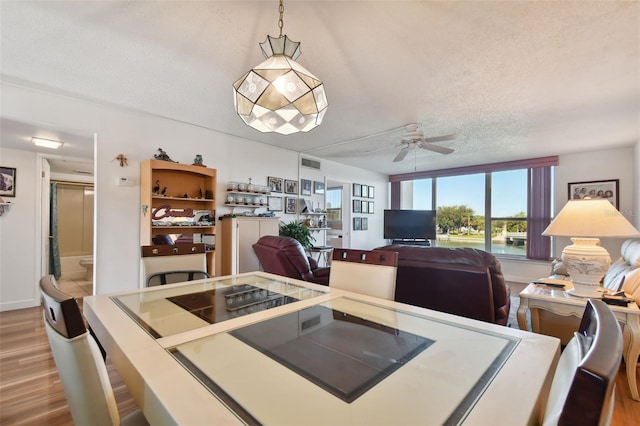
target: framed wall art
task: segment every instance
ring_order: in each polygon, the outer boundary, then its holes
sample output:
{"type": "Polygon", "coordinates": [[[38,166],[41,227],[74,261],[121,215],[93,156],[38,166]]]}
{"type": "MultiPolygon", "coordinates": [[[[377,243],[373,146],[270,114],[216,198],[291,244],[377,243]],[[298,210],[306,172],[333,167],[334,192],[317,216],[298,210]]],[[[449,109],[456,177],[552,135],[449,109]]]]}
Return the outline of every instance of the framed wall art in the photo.
{"type": "Polygon", "coordinates": [[[608,200],[619,210],[619,182],[618,178],[613,180],[576,182],[568,183],[568,199],[572,200],[581,199],[595,199],[599,198],[608,200]]]}
{"type": "Polygon", "coordinates": [[[354,183],[353,186],[353,197],[361,197],[361,185],[359,184],[354,183]]]}
{"type": "Polygon", "coordinates": [[[284,184],[284,192],[287,194],[293,194],[297,195],[298,193],[298,181],[296,180],[291,180],[285,179],[284,184]]]}
{"type": "Polygon", "coordinates": [[[369,201],[368,204],[368,213],[373,214],[374,212],[374,203],[373,201],[369,201]]]}
{"type": "Polygon", "coordinates": [[[354,231],[359,230],[361,230],[362,222],[361,223],[362,219],[358,217],[357,218],[353,218],[353,225],[354,231]]]}
{"type": "Polygon", "coordinates": [[[317,194],[324,194],[325,192],[325,186],[324,182],[314,181],[314,193],[317,194]]]}
{"type": "Polygon", "coordinates": [[[356,213],[360,213],[361,211],[361,204],[360,200],[353,200],[353,212],[356,213]]]}
{"type": "Polygon", "coordinates": [[[274,177],[268,177],[268,184],[270,192],[278,192],[282,193],[283,191],[283,180],[282,178],[274,177]]]}
{"type": "Polygon", "coordinates": [[[375,198],[374,194],[375,192],[375,187],[371,186],[369,186],[368,189],[368,198],[372,198],[371,199],[375,198]]]}
{"type": "Polygon", "coordinates": [[[16,168],[6,167],[0,166],[0,196],[11,197],[15,197],[16,185],[16,168]]]}
{"type": "Polygon", "coordinates": [[[312,183],[312,181],[307,179],[301,179],[301,195],[311,195],[312,183]]]}
{"type": "Polygon", "coordinates": [[[295,197],[285,197],[285,213],[288,214],[296,214],[297,200],[299,200],[295,197]]]}
{"type": "Polygon", "coordinates": [[[361,196],[364,198],[368,198],[368,188],[370,188],[366,185],[361,185],[361,196]]]}
{"type": "Polygon", "coordinates": [[[366,201],[361,201],[361,212],[364,213],[368,213],[368,202],[366,201]]]}
{"type": "Polygon", "coordinates": [[[268,196],[268,210],[271,211],[281,211],[283,210],[282,201],[282,197],[272,196],[268,196]]]}
{"type": "Polygon", "coordinates": [[[362,218],[361,221],[361,229],[364,230],[368,230],[368,218],[362,218]]]}

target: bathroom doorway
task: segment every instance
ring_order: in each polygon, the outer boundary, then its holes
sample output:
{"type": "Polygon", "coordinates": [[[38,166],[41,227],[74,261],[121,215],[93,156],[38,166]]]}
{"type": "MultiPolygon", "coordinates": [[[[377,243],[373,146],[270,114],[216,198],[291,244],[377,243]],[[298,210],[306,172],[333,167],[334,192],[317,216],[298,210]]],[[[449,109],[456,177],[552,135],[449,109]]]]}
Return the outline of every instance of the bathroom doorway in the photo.
{"type": "Polygon", "coordinates": [[[51,179],[50,213],[51,222],[50,243],[56,246],[52,251],[57,257],[53,263],[60,281],[65,280],[74,280],[81,286],[86,288],[92,287],[93,275],[93,247],[94,185],[90,183],[55,180],[51,179]]]}

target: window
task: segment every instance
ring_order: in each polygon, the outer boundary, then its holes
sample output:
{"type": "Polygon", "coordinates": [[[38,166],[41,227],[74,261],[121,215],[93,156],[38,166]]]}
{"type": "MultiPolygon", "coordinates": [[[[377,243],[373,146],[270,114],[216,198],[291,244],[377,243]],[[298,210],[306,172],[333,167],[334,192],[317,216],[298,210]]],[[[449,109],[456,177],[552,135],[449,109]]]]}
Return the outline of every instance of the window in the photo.
{"type": "Polygon", "coordinates": [[[336,188],[328,188],[326,192],[326,200],[327,221],[330,228],[333,223],[342,222],[342,190],[341,186],[336,188]]]}
{"type": "Polygon", "coordinates": [[[557,156],[536,159],[435,171],[421,172],[390,176],[392,208],[417,209],[437,209],[438,245],[446,247],[472,247],[499,254],[549,260],[550,252],[550,240],[540,234],[551,220],[551,195],[552,182],[551,167],[557,165],[557,156]]]}

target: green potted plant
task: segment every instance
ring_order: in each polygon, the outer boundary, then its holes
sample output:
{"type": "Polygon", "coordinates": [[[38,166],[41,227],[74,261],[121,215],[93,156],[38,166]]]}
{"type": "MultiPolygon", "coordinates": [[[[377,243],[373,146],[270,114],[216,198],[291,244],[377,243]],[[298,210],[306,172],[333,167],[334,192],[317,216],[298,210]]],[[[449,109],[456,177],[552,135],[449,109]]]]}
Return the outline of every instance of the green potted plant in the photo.
{"type": "Polygon", "coordinates": [[[309,228],[302,223],[297,221],[292,221],[286,224],[282,223],[280,226],[279,231],[279,235],[282,236],[292,237],[293,238],[300,242],[304,249],[308,249],[312,248],[316,237],[313,237],[309,228]]]}

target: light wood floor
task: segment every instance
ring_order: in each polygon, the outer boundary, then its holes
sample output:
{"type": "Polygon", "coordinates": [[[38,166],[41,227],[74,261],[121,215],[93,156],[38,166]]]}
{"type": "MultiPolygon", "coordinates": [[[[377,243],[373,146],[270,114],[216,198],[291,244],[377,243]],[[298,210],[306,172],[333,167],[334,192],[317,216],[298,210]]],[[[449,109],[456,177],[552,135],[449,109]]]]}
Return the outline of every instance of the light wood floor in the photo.
{"type": "MultiPolygon", "coordinates": [[[[0,312],[0,425],[72,425],[72,421],[55,365],[48,344],[40,307],[12,311],[0,312]]],[[[639,424],[640,414],[640,402],[632,401],[623,365],[618,375],[616,393],[616,404],[612,422],[614,426],[630,426],[639,424]]],[[[134,410],[137,406],[107,357],[107,366],[121,416],[134,410]]],[[[64,291],[80,299],[91,291],[86,282],[66,282],[62,280],[58,283],[64,291]]],[[[519,290],[513,287],[513,294],[517,295],[519,290]]]]}
{"type": "MultiPolygon", "coordinates": [[[[0,312],[0,425],[73,425],[72,420],[55,364],[50,350],[44,326],[41,307],[0,312]]],[[[121,417],[138,408],[136,404],[112,364],[107,357],[107,367],[121,417]]],[[[91,284],[83,281],[72,281],[60,280],[58,283],[63,291],[78,298],[81,305],[81,298],[91,293],[91,284]]]]}

